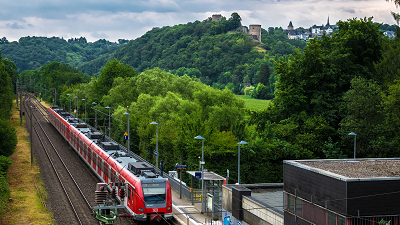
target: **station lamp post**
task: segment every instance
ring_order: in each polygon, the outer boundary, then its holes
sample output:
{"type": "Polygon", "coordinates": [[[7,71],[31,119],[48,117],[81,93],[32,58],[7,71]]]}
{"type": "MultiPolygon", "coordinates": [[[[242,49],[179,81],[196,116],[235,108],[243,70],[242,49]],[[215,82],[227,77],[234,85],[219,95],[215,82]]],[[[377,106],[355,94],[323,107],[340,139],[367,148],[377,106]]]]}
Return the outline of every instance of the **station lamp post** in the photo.
{"type": "Polygon", "coordinates": [[[78,98],[75,94],[76,106],[76,115],[79,120],[78,106],[78,98]]]}
{"type": "Polygon", "coordinates": [[[238,183],[239,185],[241,181],[240,180],[240,145],[243,144],[248,144],[247,142],[243,141],[242,141],[238,143],[238,183]]]}
{"type": "Polygon", "coordinates": [[[95,128],[97,131],[97,103],[96,102],[92,102],[92,103],[95,107],[95,128]]]}
{"type": "Polygon", "coordinates": [[[111,129],[110,126],[110,107],[108,106],[104,108],[109,109],[109,129],[108,127],[109,131],[109,136],[111,139],[110,134],[111,129]]]}
{"type": "Polygon", "coordinates": [[[129,153],[130,148],[129,137],[129,106],[127,106],[127,112],[123,114],[127,115],[127,152],[129,153]]]}
{"type": "Polygon", "coordinates": [[[86,99],[82,99],[84,102],[85,100],[85,124],[86,122],[86,99]]]}
{"type": "Polygon", "coordinates": [[[205,197],[204,192],[204,163],[205,165],[204,158],[204,139],[206,139],[200,136],[196,136],[195,139],[198,140],[202,140],[202,154],[201,169],[202,185],[202,205],[201,214],[204,214],[205,211],[204,206],[205,206],[204,201],[205,197]]]}
{"type": "Polygon", "coordinates": [[[347,135],[354,135],[354,159],[356,159],[356,136],[357,134],[353,132],[352,132],[347,135]]]}
{"type": "Polygon", "coordinates": [[[66,94],[68,97],[69,95],[69,112],[71,115],[71,95],[70,94],[66,94]]]}
{"type": "Polygon", "coordinates": [[[158,163],[158,154],[159,156],[158,147],[158,123],[153,121],[154,122],[149,123],[152,125],[156,125],[156,167],[159,168],[158,163]]]}

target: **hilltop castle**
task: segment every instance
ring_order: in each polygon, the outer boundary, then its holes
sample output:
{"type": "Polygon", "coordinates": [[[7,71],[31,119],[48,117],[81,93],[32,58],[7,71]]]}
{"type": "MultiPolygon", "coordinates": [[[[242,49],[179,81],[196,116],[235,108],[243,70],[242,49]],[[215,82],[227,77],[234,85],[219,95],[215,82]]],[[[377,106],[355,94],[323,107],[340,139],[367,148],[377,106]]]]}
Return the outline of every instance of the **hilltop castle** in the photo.
{"type": "MultiPolygon", "coordinates": [[[[262,42],[261,41],[261,25],[257,24],[256,24],[249,25],[249,28],[245,27],[247,26],[242,26],[238,28],[235,30],[230,31],[227,33],[234,33],[237,31],[247,35],[255,40],[262,42]]],[[[219,22],[220,22],[222,18],[221,14],[213,14],[212,17],[212,21],[219,22]]]]}

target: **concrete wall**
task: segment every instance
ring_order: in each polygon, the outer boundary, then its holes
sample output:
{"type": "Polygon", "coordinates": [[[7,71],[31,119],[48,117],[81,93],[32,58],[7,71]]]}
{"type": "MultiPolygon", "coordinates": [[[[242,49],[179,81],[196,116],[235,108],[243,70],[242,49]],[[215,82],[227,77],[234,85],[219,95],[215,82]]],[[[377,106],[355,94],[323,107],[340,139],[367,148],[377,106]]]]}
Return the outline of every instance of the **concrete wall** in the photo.
{"type": "MultiPolygon", "coordinates": [[[[262,206],[254,202],[246,197],[245,197],[241,200],[243,200],[243,209],[245,209],[263,220],[271,224],[276,225],[281,225],[284,223],[284,219],[282,216],[275,214],[275,213],[268,210],[262,206]]],[[[248,219],[246,218],[243,220],[250,224],[258,224],[253,222],[252,222],[245,219],[248,219]]]]}
{"type": "Polygon", "coordinates": [[[232,212],[232,191],[224,186],[222,188],[222,207],[227,210],[227,211],[232,212]]]}

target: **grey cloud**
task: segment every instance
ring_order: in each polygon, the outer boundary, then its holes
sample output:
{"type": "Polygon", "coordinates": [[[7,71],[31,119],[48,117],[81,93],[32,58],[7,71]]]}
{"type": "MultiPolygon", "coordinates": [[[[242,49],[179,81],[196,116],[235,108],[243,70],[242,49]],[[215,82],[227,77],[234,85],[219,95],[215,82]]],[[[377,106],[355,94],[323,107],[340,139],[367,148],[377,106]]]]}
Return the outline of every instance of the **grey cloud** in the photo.
{"type": "Polygon", "coordinates": [[[96,32],[94,32],[90,35],[93,37],[97,39],[108,39],[109,38],[108,35],[107,35],[103,33],[100,34],[96,32]]]}
{"type": "Polygon", "coordinates": [[[31,27],[35,27],[34,26],[33,24],[27,24],[27,26],[31,27]]]}
{"type": "Polygon", "coordinates": [[[14,24],[7,24],[7,28],[8,27],[12,29],[23,29],[25,28],[21,25],[20,25],[16,22],[12,23],[14,24]]]}
{"type": "Polygon", "coordinates": [[[354,10],[354,9],[342,7],[339,9],[343,12],[352,13],[353,14],[357,12],[354,10]]]}

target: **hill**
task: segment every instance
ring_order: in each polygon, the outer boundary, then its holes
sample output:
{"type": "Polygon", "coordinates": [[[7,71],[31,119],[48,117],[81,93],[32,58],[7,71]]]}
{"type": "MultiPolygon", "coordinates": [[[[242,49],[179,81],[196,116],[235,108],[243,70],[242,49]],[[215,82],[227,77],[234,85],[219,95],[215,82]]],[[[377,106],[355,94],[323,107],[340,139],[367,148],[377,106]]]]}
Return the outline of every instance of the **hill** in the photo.
{"type": "Polygon", "coordinates": [[[62,38],[54,37],[49,38],[45,37],[31,37],[29,36],[20,38],[18,42],[17,41],[9,42],[5,37],[0,40],[0,50],[2,51],[3,57],[12,60],[16,65],[20,73],[21,71],[28,70],[35,70],[46,64],[55,61],[68,64],[75,67],[80,67],[83,63],[102,57],[106,57],[117,50],[122,47],[124,43],[129,42],[126,40],[120,40],[121,44],[117,43],[113,43],[102,39],[92,43],[88,43],[84,37],[66,40],[62,38]]]}
{"type": "MultiPolygon", "coordinates": [[[[216,22],[209,18],[201,22],[197,21],[171,27],[153,28],[141,37],[131,41],[126,45],[116,51],[112,56],[123,63],[133,66],[138,73],[148,69],[157,67],[179,75],[187,74],[198,78],[204,83],[222,89],[227,86],[237,94],[243,89],[242,83],[258,84],[263,76],[267,76],[265,80],[269,80],[275,60],[287,60],[287,55],[293,53],[296,47],[305,48],[306,42],[302,40],[289,40],[282,28],[269,28],[269,31],[262,29],[262,42],[256,41],[244,34],[235,30],[241,24],[236,22],[234,14],[227,20],[224,16],[220,22],[216,22]],[[270,70],[265,74],[260,74],[260,66],[265,63],[270,70]]],[[[80,68],[87,73],[95,73],[107,62],[106,56],[87,63],[80,68]]],[[[266,82],[263,84],[268,86],[274,82],[266,82]]]]}

